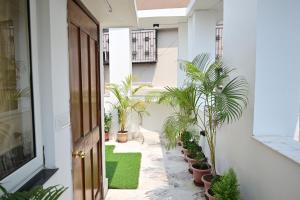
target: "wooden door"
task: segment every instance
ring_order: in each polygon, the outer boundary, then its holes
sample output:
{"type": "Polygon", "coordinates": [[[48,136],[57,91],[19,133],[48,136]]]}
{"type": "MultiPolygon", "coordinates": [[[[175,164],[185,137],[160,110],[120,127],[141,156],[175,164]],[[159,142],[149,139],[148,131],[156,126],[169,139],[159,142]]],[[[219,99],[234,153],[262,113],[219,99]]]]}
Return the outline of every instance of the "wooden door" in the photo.
{"type": "Polygon", "coordinates": [[[102,139],[100,136],[101,129],[100,122],[100,84],[99,75],[100,71],[99,64],[99,24],[79,1],[68,0],[68,5],[69,52],[70,76],[70,101],[71,123],[73,147],[72,155],[73,159],[72,165],[74,198],[76,200],[91,200],[102,199],[103,193],[102,180],[102,139]]]}

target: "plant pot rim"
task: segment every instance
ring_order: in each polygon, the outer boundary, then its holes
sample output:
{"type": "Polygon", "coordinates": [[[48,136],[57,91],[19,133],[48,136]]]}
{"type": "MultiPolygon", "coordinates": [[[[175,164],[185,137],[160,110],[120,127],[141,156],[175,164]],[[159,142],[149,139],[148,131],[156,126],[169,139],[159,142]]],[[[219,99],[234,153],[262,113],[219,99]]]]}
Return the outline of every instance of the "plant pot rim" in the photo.
{"type": "Polygon", "coordinates": [[[187,155],[187,159],[192,160],[197,160],[195,158],[191,158],[190,155],[187,154],[186,157],[187,155]]]}
{"type": "Polygon", "coordinates": [[[211,174],[207,174],[203,176],[202,177],[202,181],[204,182],[211,183],[212,180],[214,176],[211,174]],[[205,178],[207,177],[211,177],[211,180],[206,180],[205,178]]]}
{"type": "Polygon", "coordinates": [[[118,131],[118,134],[127,134],[129,132],[127,131],[118,131]]]}
{"type": "Polygon", "coordinates": [[[212,194],[211,195],[209,191],[210,191],[210,189],[206,191],[205,192],[206,196],[210,198],[213,198],[214,200],[214,196],[212,194]]]}
{"type": "MultiPolygon", "coordinates": [[[[211,167],[210,167],[207,169],[199,169],[194,167],[195,164],[194,163],[191,167],[193,170],[203,172],[210,171],[211,169],[211,167]]],[[[209,175],[211,174],[206,174],[209,175]]]]}

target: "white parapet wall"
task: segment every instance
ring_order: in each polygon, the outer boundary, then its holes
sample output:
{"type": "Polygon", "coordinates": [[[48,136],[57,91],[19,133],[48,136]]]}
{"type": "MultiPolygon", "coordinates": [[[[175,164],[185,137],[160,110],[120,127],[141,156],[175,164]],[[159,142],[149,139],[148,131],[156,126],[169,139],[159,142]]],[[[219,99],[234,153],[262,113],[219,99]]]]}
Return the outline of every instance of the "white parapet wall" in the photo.
{"type": "MultiPolygon", "coordinates": [[[[237,68],[237,72],[246,78],[249,84],[249,104],[242,117],[239,121],[229,126],[222,127],[218,135],[217,148],[217,166],[220,173],[229,168],[233,167],[237,173],[241,190],[242,198],[246,200],[280,200],[287,199],[296,200],[300,198],[300,164],[273,150],[266,145],[253,138],[254,123],[257,112],[254,115],[254,109],[266,99],[270,110],[260,110],[260,112],[266,112],[262,115],[268,115],[269,119],[261,119],[255,125],[267,123],[270,130],[276,125],[278,117],[283,120],[290,119],[296,114],[277,116],[273,114],[278,107],[289,108],[296,103],[291,99],[299,89],[299,80],[294,73],[298,72],[299,68],[299,62],[296,58],[299,51],[295,51],[296,44],[299,44],[299,37],[293,34],[299,35],[299,29],[293,25],[298,24],[299,14],[296,10],[299,9],[299,1],[295,0],[282,1],[278,0],[249,0],[245,1],[235,0],[224,1],[224,59],[228,64],[237,68]],[[255,83],[256,79],[261,83],[265,80],[270,80],[268,84],[276,88],[269,87],[274,92],[271,96],[267,94],[270,90],[265,87],[265,90],[255,83]],[[288,78],[288,82],[286,87],[276,87],[277,83],[283,84],[287,83],[282,78],[275,79],[275,74],[281,74],[281,77],[291,74],[288,78]],[[260,15],[269,15],[269,19],[261,19],[260,15]],[[268,70],[262,74],[256,74],[265,69],[268,70]],[[273,47],[259,50],[258,49],[266,46],[273,47]],[[264,24],[264,27],[258,26],[258,22],[264,24]],[[280,101],[283,95],[287,101],[280,101]],[[268,123],[273,118],[275,123],[268,123]],[[263,33],[261,31],[267,28],[267,32],[263,33]],[[278,104],[274,102],[284,102],[284,104],[278,104]],[[295,91],[289,90],[295,87],[295,91]],[[256,55],[260,52],[263,55],[256,55]],[[283,61],[280,59],[287,59],[283,61]]],[[[295,111],[299,112],[299,107],[295,106],[295,111]]],[[[292,119],[295,128],[296,120],[292,119]]],[[[287,113],[290,109],[283,112],[287,113]]]]}

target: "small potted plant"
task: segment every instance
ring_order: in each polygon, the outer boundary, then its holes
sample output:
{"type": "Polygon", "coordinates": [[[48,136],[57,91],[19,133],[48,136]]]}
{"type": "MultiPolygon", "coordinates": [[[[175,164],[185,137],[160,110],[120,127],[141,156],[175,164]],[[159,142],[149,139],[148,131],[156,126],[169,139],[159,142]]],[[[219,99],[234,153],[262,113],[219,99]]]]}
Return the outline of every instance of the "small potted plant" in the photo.
{"type": "Polygon", "coordinates": [[[215,175],[215,176],[210,173],[209,174],[203,175],[201,181],[202,179],[203,184],[204,182],[204,187],[206,193],[211,187],[212,183],[219,179],[220,177],[220,175],[215,175]]]}
{"type": "Polygon", "coordinates": [[[214,179],[212,182],[211,188],[207,191],[206,190],[206,195],[209,199],[210,200],[215,200],[222,199],[227,200],[225,199],[236,200],[240,200],[240,195],[238,181],[235,173],[233,169],[230,169],[229,171],[224,174],[224,176],[217,178],[219,179],[214,179]]]}
{"type": "Polygon", "coordinates": [[[112,123],[112,114],[110,113],[105,113],[104,119],[104,123],[105,137],[105,141],[109,141],[110,131],[112,123]]]}
{"type": "Polygon", "coordinates": [[[128,131],[124,129],[126,129],[127,116],[129,112],[134,111],[139,113],[144,112],[146,112],[146,102],[143,100],[135,98],[134,97],[137,92],[148,85],[139,85],[138,87],[134,88],[133,89],[132,83],[134,79],[132,75],[130,75],[126,77],[126,78],[122,83],[121,85],[113,84],[109,84],[107,88],[115,96],[117,103],[113,104],[115,109],[118,111],[118,117],[120,128],[120,129],[117,134],[117,141],[121,143],[124,143],[128,141],[128,131]]]}
{"type": "MultiPolygon", "coordinates": [[[[192,138],[192,136],[190,132],[186,131],[184,131],[181,136],[182,146],[182,152],[184,155],[184,156],[186,155],[188,150],[187,149],[188,146],[192,138]]],[[[186,158],[185,159],[186,161],[186,158]]]]}
{"type": "Polygon", "coordinates": [[[194,164],[197,162],[196,157],[202,154],[199,153],[202,153],[202,149],[197,143],[194,139],[192,142],[188,143],[187,150],[187,151],[186,155],[185,155],[189,165],[189,169],[188,169],[190,173],[193,173],[192,166],[194,164]]]}
{"type": "Polygon", "coordinates": [[[191,167],[193,171],[194,184],[197,186],[199,186],[203,187],[204,185],[203,180],[202,182],[202,177],[205,175],[210,174],[211,168],[209,164],[207,163],[207,159],[206,159],[204,154],[201,151],[196,157],[197,162],[191,165],[193,166],[191,167]]]}

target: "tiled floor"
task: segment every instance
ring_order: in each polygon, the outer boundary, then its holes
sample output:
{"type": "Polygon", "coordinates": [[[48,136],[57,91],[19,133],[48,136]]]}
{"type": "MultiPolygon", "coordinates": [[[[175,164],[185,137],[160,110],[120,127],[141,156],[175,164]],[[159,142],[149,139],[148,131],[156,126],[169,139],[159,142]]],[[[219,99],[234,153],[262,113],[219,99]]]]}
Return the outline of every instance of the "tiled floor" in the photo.
{"type": "Polygon", "coordinates": [[[142,131],[145,138],[144,145],[136,141],[129,141],[128,143],[122,144],[114,142],[110,142],[106,143],[116,145],[115,152],[142,152],[142,159],[140,176],[138,189],[134,190],[122,190],[110,189],[107,194],[106,200],[200,200],[205,199],[203,189],[195,186],[193,183],[192,175],[187,172],[187,164],[184,160],[179,148],[167,151],[162,143],[158,133],[145,130],[142,131]]]}

